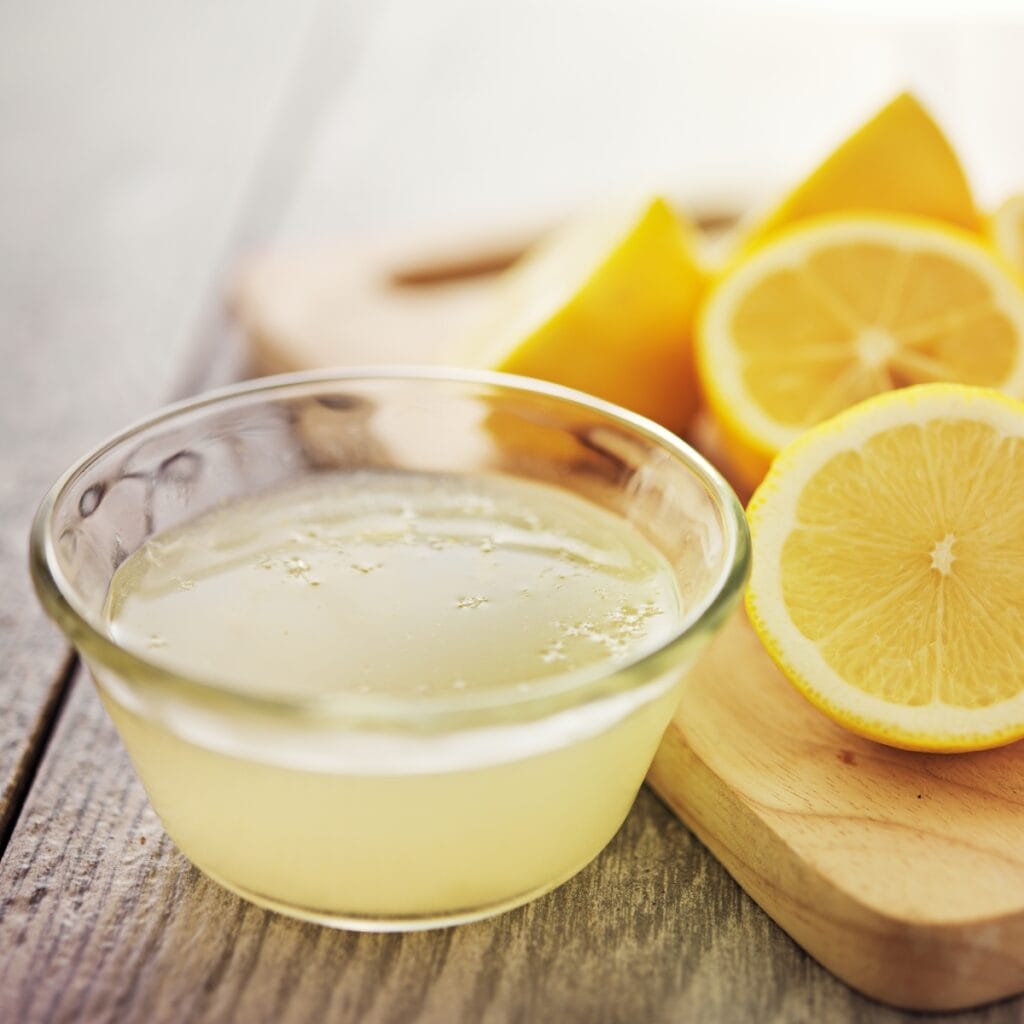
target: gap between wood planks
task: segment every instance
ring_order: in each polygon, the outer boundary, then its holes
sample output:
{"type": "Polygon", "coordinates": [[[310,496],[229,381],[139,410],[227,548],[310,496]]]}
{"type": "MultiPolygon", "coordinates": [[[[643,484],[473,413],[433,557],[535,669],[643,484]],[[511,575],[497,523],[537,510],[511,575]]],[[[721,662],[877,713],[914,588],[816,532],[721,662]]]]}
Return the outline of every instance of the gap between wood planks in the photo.
{"type": "Polygon", "coordinates": [[[50,691],[50,695],[39,716],[34,733],[29,739],[22,770],[14,775],[5,801],[6,811],[0,818],[0,859],[6,851],[34,780],[50,743],[70,692],[72,680],[79,665],[79,659],[74,649],[68,649],[62,667],[50,691]]]}

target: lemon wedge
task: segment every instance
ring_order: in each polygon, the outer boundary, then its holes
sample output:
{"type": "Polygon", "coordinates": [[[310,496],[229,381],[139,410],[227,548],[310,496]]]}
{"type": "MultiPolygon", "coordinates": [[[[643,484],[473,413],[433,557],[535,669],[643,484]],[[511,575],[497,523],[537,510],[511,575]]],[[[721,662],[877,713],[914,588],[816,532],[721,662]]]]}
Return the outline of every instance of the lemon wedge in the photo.
{"type": "Polygon", "coordinates": [[[938,219],[972,231],[980,231],[982,223],[959,160],[943,132],[914,95],[905,92],[898,95],[841,144],[817,168],[745,234],[743,246],[752,249],[788,225],[822,214],[853,210],[894,212],[938,219]]]}
{"type": "Polygon", "coordinates": [[[1018,272],[1024,274],[1024,194],[1017,194],[1008,198],[998,209],[992,217],[990,223],[990,233],[995,244],[999,250],[1018,272]]]}
{"type": "Polygon", "coordinates": [[[686,426],[697,404],[697,390],[691,343],[692,323],[702,283],[690,232],[662,198],[639,205],[632,204],[573,221],[551,235],[505,273],[488,320],[460,344],[454,355],[458,362],[544,379],[581,390],[630,409],[679,432],[686,426]]]}
{"type": "Polygon", "coordinates": [[[803,222],[785,231],[724,274],[706,301],[697,328],[697,365],[708,401],[719,424],[723,445],[741,480],[750,486],[760,480],[775,454],[807,429],[871,395],[916,383],[948,381],[995,387],[1017,397],[1024,395],[1024,292],[1014,272],[975,235],[935,222],[888,215],[837,215],[803,222]]]}
{"type": "Polygon", "coordinates": [[[988,389],[934,383],[876,397],[814,428],[781,453],[751,501],[748,511],[755,559],[747,600],[751,621],[769,653],[801,693],[840,724],[868,738],[899,747],[932,751],[972,750],[1001,745],[1024,735],[1024,503],[1024,404],[988,389]]]}

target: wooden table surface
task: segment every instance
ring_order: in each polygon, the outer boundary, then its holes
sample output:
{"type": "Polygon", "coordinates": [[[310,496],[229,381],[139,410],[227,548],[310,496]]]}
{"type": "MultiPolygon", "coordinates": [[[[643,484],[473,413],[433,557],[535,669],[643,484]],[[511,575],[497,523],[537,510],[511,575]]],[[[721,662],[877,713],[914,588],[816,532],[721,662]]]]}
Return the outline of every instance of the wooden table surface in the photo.
{"type": "MultiPolygon", "coordinates": [[[[30,516],[47,486],[71,460],[114,430],[172,397],[239,373],[238,341],[222,312],[223,286],[241,255],[257,246],[317,229],[395,227],[413,212],[424,222],[486,205],[473,168],[471,138],[458,160],[432,152],[420,116],[437,119],[465,89],[448,75],[445,49],[455,24],[491,25],[474,5],[446,2],[429,17],[413,4],[283,2],[242,5],[44,0],[0,6],[0,567],[0,1021],[676,1021],[896,1021],[910,1018],[853,993],[812,961],[746,896],[695,838],[645,789],[611,847],[575,879],[536,903],[488,922],[409,936],[357,935],[299,923],[248,905],[198,874],[165,837],[91,685],[35,603],[25,569],[30,516]],[[375,164],[382,133],[405,127],[389,163],[375,164]]],[[[1016,1000],[956,1018],[993,1024],[1024,1017],[1024,1001],[1016,1000]]],[[[500,148],[479,111],[465,109],[483,146],[500,148]]],[[[508,189],[525,173],[521,164],[509,165],[508,189]]]]}

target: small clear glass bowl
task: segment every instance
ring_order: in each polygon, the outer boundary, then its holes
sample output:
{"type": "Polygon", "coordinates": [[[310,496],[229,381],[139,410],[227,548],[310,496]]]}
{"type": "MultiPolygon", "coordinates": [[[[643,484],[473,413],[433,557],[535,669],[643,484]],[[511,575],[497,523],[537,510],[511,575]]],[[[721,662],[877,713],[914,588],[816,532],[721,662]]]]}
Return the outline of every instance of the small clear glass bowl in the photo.
{"type": "Polygon", "coordinates": [[[705,460],[671,433],[622,409],[550,384],[498,374],[455,370],[389,368],[296,375],[258,380],[177,404],[116,436],[79,461],[53,487],[36,514],[31,541],[31,569],[42,604],[81,653],[167,833],[198,868],[239,895],[277,911],[330,925],[365,930],[404,930],[458,923],[507,910],[552,889],[588,863],[618,830],[636,796],[695,658],[738,601],[749,567],[749,539],[742,508],[727,484],[705,460]],[[116,567],[152,536],[229,503],[329,474],[371,470],[498,474],[555,484],[627,519],[664,555],[676,576],[686,617],[665,643],[628,664],[600,665],[533,683],[527,698],[517,690],[455,693],[425,702],[345,693],[314,699],[264,699],[169,671],[113,641],[102,613],[116,567]]]}

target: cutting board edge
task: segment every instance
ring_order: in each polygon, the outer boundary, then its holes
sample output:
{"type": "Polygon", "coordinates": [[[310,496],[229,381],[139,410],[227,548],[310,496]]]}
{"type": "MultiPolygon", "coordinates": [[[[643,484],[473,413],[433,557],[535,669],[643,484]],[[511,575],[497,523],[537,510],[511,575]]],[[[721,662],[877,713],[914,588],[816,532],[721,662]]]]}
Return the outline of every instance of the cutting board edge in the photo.
{"type": "Polygon", "coordinates": [[[666,732],[647,777],[649,786],[675,815],[706,845],[740,886],[807,953],[851,987],[875,1000],[903,1009],[936,1012],[964,1010],[1024,993],[1024,958],[1010,958],[999,950],[1024,948],[1024,912],[957,923],[918,922],[885,915],[838,886],[807,863],[758,815],[757,807],[732,788],[691,749],[676,721],[666,732]],[[984,972],[972,975],[963,969],[966,960],[983,962],[984,972]],[[747,827],[733,830],[739,842],[730,842],[730,820],[746,819],[747,827]],[[999,941],[993,940],[993,929],[1006,936],[999,941]],[[799,879],[799,884],[783,881],[787,876],[799,879]]]}

